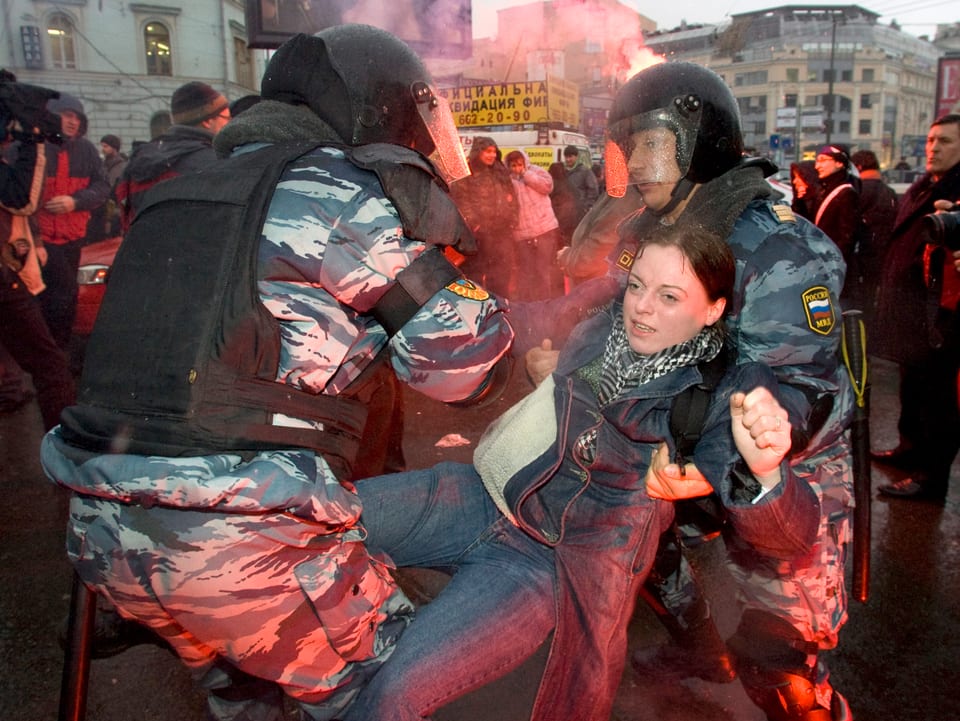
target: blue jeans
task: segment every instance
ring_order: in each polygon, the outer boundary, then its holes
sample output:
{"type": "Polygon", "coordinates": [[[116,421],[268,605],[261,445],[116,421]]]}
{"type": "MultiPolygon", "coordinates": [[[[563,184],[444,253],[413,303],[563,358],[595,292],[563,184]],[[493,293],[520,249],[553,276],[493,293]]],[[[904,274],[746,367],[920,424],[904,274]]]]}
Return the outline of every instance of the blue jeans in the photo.
{"type": "Polygon", "coordinates": [[[554,552],[517,529],[497,510],[472,465],[444,463],[430,469],[366,479],[355,484],[364,506],[361,521],[369,533],[368,544],[372,551],[385,551],[399,567],[430,567],[456,570],[455,575],[435,600],[420,608],[414,622],[404,633],[393,654],[349,709],[344,721],[415,721],[426,718],[445,704],[508,673],[536,652],[555,626],[555,579],[554,552]]]}

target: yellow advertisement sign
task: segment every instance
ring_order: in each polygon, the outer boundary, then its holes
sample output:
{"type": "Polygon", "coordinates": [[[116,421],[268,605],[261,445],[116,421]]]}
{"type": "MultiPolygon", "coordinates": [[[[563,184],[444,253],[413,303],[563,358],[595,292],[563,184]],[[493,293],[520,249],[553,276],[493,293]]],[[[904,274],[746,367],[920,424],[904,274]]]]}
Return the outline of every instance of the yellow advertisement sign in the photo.
{"type": "Polygon", "coordinates": [[[543,81],[533,82],[490,84],[449,88],[440,90],[441,95],[448,100],[456,125],[462,127],[548,122],[547,101],[547,83],[543,81]]]}
{"type": "Polygon", "coordinates": [[[562,123],[563,127],[574,128],[579,128],[580,124],[579,107],[579,91],[576,84],[558,78],[550,77],[548,81],[548,116],[551,121],[562,123]]]}
{"type": "Polygon", "coordinates": [[[476,85],[441,89],[440,93],[448,102],[456,124],[459,128],[532,123],[561,122],[566,127],[579,127],[579,98],[576,84],[552,78],[548,81],[538,81],[476,85]]]}

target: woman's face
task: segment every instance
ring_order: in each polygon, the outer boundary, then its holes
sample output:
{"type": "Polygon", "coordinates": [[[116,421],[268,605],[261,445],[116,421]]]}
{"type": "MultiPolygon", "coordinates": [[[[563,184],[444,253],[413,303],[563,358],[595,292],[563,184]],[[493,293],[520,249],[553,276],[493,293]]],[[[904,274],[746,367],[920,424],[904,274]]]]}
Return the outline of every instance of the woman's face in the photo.
{"type": "Polygon", "coordinates": [[[636,132],[632,136],[632,149],[627,165],[631,183],[635,185],[640,193],[645,204],[655,212],[665,207],[669,201],[673,190],[682,177],[676,158],[676,137],[668,128],[653,128],[636,132]]]}
{"type": "Polygon", "coordinates": [[[482,164],[486,166],[492,166],[496,160],[497,154],[497,146],[491,145],[481,150],[478,156],[482,164]]]}
{"type": "Polygon", "coordinates": [[[722,316],[725,305],[725,299],[710,300],[704,287],[694,273],[688,260],[676,246],[649,244],[643,248],[632,267],[623,301],[623,321],[630,347],[636,353],[649,355],[695,337],[703,327],[714,324],[722,316]]]}
{"type": "Polygon", "coordinates": [[[795,194],[799,197],[805,197],[808,189],[808,185],[799,173],[794,173],[792,180],[795,194]]]}

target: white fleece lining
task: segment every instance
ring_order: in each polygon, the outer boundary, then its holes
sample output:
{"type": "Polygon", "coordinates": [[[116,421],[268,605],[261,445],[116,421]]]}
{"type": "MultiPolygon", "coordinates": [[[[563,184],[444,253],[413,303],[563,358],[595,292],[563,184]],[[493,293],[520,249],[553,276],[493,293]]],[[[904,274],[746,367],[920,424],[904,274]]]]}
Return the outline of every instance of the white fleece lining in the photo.
{"type": "Polygon", "coordinates": [[[511,477],[545,452],[557,438],[557,423],[554,399],[555,380],[550,375],[532,393],[510,408],[488,426],[478,443],[474,453],[473,462],[488,492],[500,511],[512,522],[517,523],[507,505],[504,495],[505,485],[511,477]]]}

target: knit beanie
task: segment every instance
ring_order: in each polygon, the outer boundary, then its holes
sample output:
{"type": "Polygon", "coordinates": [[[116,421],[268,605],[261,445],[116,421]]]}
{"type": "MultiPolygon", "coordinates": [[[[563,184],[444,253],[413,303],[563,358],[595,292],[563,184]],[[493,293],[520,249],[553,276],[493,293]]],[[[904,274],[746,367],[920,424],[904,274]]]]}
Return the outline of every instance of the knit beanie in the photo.
{"type": "Polygon", "coordinates": [[[825,155],[830,157],[837,162],[847,165],[850,160],[848,151],[844,146],[835,144],[822,146],[817,152],[818,155],[825,155]]]}
{"type": "Polygon", "coordinates": [[[220,113],[229,106],[226,97],[207,84],[199,81],[192,81],[180,87],[173,93],[171,101],[171,113],[174,124],[195,125],[220,113]]]}
{"type": "Polygon", "coordinates": [[[59,97],[47,100],[47,110],[53,113],[59,114],[65,111],[71,111],[80,116],[84,116],[84,107],[81,101],[77,97],[64,92],[60,92],[59,97]]]}
{"type": "Polygon", "coordinates": [[[100,140],[101,143],[104,143],[110,146],[115,150],[119,152],[121,149],[121,141],[119,137],[112,134],[108,134],[103,136],[100,140]]]}

